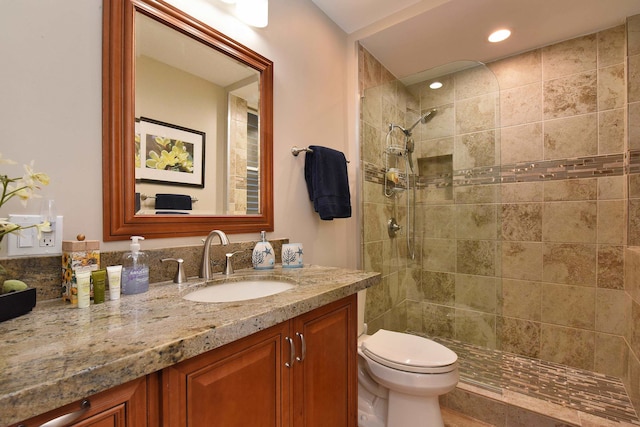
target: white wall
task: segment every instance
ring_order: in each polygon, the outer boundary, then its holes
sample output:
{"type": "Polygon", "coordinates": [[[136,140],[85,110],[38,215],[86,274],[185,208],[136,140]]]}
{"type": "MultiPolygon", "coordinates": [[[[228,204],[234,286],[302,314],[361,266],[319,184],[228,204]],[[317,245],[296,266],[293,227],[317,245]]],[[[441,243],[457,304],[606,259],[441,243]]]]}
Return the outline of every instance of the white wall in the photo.
{"type": "MultiPolygon", "coordinates": [[[[79,232],[91,239],[102,239],[101,98],[101,42],[102,2],[98,0],[0,0],[0,56],[2,63],[0,74],[0,154],[23,163],[35,159],[36,169],[50,174],[53,183],[41,193],[56,199],[60,214],[65,216],[64,239],[74,239],[79,232]]],[[[269,237],[286,237],[305,245],[305,261],[317,264],[353,267],[357,266],[359,223],[356,218],[321,221],[309,202],[303,177],[304,155],[296,158],[289,153],[292,146],[323,145],[350,153],[347,143],[347,36],[309,0],[270,0],[269,25],[266,29],[252,29],[241,24],[217,7],[217,0],[171,0],[172,4],[182,7],[194,16],[274,61],[274,140],[275,230],[269,237]]],[[[155,239],[144,242],[144,247],[151,248],[197,244],[201,237],[176,239],[155,239]]],[[[36,200],[25,209],[18,203],[3,206],[0,217],[11,213],[38,213],[39,206],[36,200]]],[[[357,159],[353,158],[350,167],[353,208],[356,215],[356,175],[357,159]]],[[[102,243],[102,250],[123,250],[129,246],[126,242],[102,243]]],[[[257,239],[257,234],[231,235],[232,242],[257,239]]],[[[21,175],[21,170],[14,166],[13,172],[21,175]]]]}

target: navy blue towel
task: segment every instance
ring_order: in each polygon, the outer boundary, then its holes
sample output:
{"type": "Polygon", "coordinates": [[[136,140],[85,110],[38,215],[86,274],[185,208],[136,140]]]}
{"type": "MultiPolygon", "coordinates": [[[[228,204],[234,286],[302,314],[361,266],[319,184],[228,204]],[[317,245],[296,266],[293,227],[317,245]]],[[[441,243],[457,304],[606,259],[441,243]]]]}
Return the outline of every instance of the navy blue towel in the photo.
{"type": "Polygon", "coordinates": [[[305,156],[305,179],[310,199],[313,203],[315,210],[323,220],[331,220],[335,218],[351,218],[351,207],[346,158],[342,152],[319,146],[309,146],[314,152],[307,152],[305,156]]]}
{"type": "Polygon", "coordinates": [[[191,196],[187,195],[175,194],[156,194],[155,209],[183,210],[192,210],[192,201],[191,196]]]}

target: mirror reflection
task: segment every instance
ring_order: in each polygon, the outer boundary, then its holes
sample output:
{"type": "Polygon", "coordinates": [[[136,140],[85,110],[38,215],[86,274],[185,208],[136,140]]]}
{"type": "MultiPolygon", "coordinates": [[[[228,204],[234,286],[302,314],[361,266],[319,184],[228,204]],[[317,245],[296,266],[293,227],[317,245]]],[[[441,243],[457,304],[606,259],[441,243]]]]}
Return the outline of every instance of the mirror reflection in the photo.
{"type": "Polygon", "coordinates": [[[257,70],[136,11],[135,16],[135,200],[136,216],[164,214],[227,215],[260,214],[260,86],[260,74],[257,70]]]}

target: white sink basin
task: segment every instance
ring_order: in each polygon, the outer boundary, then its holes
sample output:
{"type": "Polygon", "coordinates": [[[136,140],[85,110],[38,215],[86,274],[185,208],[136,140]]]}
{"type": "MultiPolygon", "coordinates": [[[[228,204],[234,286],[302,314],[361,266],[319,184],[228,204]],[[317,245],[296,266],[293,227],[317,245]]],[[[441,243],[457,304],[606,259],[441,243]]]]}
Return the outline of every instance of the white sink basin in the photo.
{"type": "Polygon", "coordinates": [[[294,284],[277,280],[243,280],[241,281],[220,283],[207,286],[191,292],[183,296],[183,298],[191,301],[202,302],[228,302],[248,300],[264,297],[280,293],[293,288],[294,284]]]}

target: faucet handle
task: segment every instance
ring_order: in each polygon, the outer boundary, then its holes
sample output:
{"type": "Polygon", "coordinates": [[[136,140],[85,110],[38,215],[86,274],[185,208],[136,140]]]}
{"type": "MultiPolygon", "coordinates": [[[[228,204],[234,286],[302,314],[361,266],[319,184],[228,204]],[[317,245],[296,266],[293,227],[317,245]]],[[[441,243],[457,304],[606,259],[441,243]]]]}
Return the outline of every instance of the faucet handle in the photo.
{"type": "Polygon", "coordinates": [[[245,251],[243,250],[239,250],[234,252],[224,254],[226,255],[225,262],[225,266],[223,274],[226,275],[230,275],[234,273],[234,267],[233,269],[232,259],[233,255],[243,252],[245,251]]]}
{"type": "Polygon", "coordinates": [[[173,282],[177,284],[181,284],[187,281],[186,273],[185,273],[183,265],[184,265],[184,262],[182,258],[164,258],[166,259],[161,259],[161,262],[166,262],[173,261],[177,262],[177,269],[176,274],[173,280],[173,282]]]}

